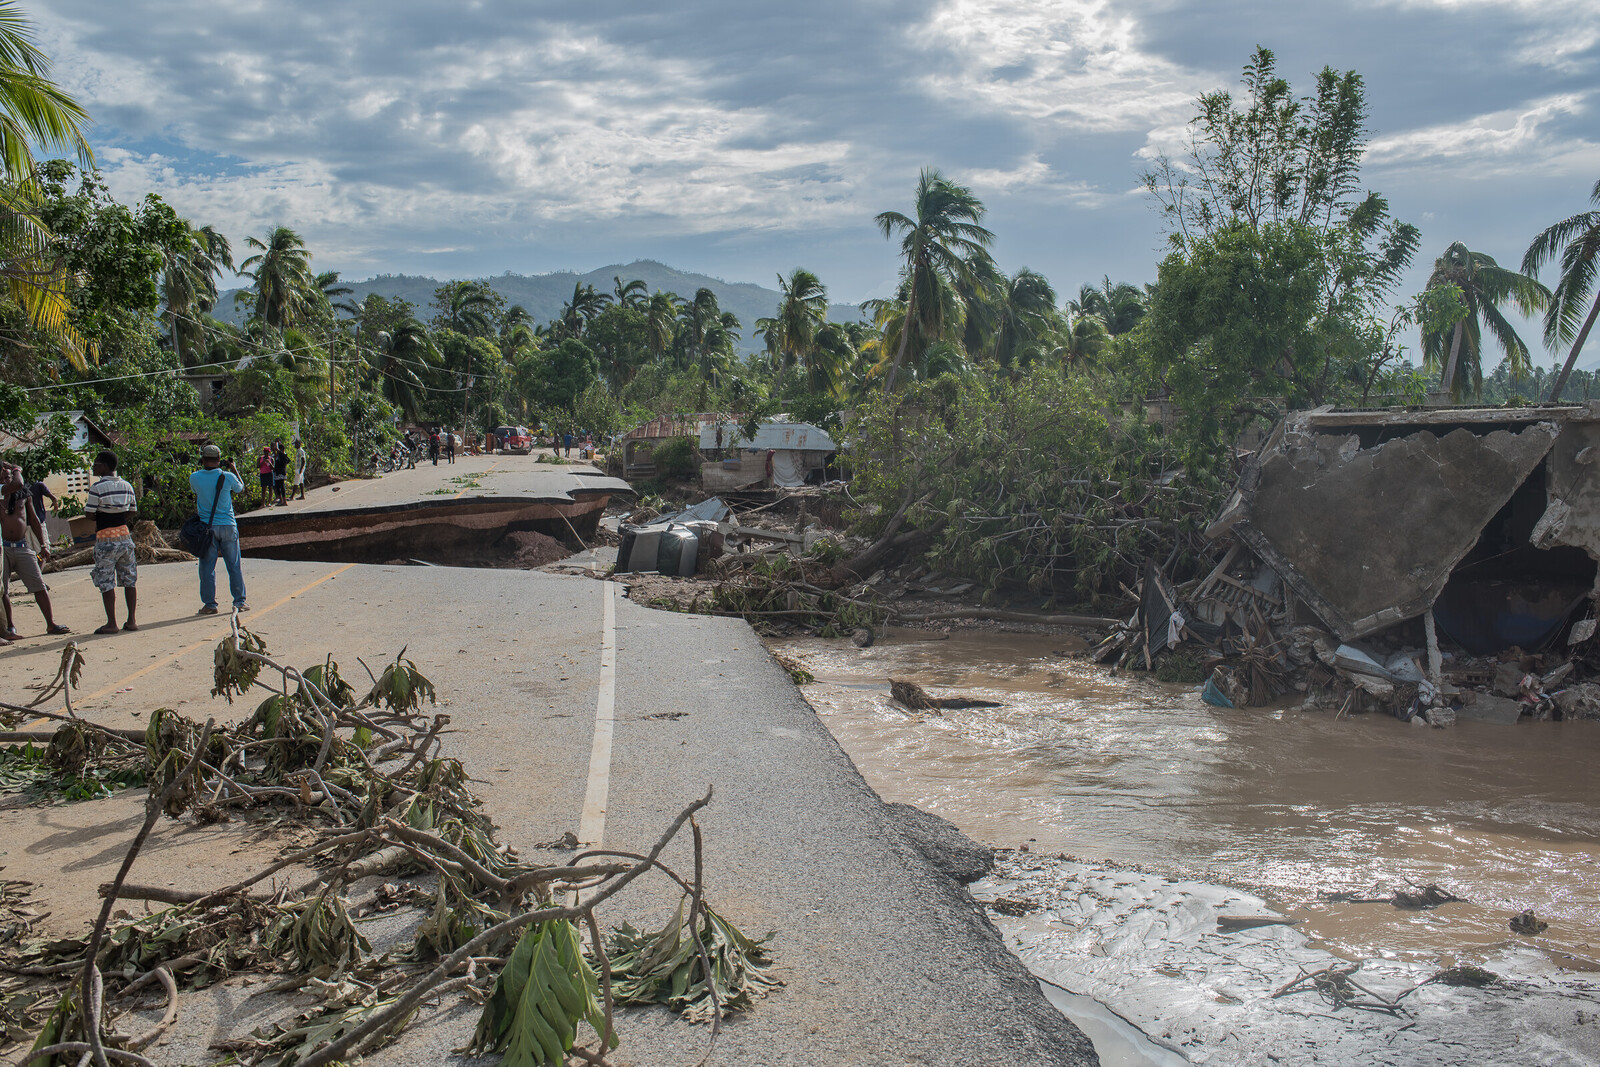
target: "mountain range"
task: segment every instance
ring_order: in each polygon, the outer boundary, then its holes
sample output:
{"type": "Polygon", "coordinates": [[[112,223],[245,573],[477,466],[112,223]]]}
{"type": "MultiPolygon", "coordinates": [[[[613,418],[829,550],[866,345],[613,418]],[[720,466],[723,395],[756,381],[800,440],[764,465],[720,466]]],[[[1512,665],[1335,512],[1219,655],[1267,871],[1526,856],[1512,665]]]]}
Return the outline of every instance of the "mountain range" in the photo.
{"type": "MultiPolygon", "coordinates": [[[[656,261],[642,260],[624,265],[610,265],[581,274],[569,270],[535,275],[505,274],[477,279],[488,284],[505,299],[507,306],[522,305],[538,323],[555,319],[573,294],[574,286],[591,285],[603,293],[613,293],[616,279],[645,281],[648,291],[664,290],[688,299],[701,287],[714,291],[723,310],[733,312],[743,325],[737,348],[742,352],[754,352],[762,347],[753,327],[757,318],[773,316],[782,295],[776,290],[748,282],[730,282],[706,275],[678,270],[656,261]]],[[[417,317],[425,321],[432,318],[434,293],[444,282],[431,277],[396,274],[381,274],[364,281],[340,281],[353,292],[340,299],[358,303],[374,292],[390,300],[403,299],[415,305],[417,317]]],[[[234,305],[233,290],[222,294],[217,306],[218,318],[242,324],[245,310],[234,305]]],[[[828,316],[835,321],[852,321],[864,317],[857,304],[831,304],[828,316]]]]}

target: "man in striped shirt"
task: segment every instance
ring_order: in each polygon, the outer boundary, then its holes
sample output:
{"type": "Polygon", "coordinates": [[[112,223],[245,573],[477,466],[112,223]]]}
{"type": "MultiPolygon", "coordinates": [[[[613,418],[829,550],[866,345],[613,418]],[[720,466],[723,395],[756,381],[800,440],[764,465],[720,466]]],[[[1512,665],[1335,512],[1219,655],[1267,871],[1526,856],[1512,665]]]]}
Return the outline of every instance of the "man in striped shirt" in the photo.
{"type": "Polygon", "coordinates": [[[123,587],[127,619],[120,629],[136,632],[136,599],[137,561],[130,526],[137,518],[137,502],[131,484],[116,474],[118,458],[114,452],[104,449],[97,456],[92,468],[97,480],[88,492],[84,507],[85,514],[95,519],[96,530],[91,581],[101,591],[107,622],[94,633],[117,634],[115,588],[123,587]]]}

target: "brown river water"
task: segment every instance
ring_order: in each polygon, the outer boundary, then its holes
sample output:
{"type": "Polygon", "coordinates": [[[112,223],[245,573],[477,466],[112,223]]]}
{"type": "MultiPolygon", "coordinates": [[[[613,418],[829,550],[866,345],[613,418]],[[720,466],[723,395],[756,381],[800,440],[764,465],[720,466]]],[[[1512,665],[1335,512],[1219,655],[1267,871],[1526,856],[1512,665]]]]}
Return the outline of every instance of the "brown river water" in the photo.
{"type": "Polygon", "coordinates": [[[1345,957],[1478,962],[1512,939],[1506,920],[1526,907],[1551,924],[1537,944],[1563,969],[1598,970],[1600,957],[1600,722],[1524,723],[1511,727],[1465,722],[1447,730],[1416,727],[1378,715],[1337,719],[1327,710],[1211,708],[1200,701],[1196,688],[1115,675],[1073,654],[1077,646],[1070,637],[959,632],[942,639],[903,630],[862,651],[843,641],[789,638],[772,644],[817,676],[805,695],[883,799],[909,803],[946,817],[978,840],[1249,889],[1298,919],[1312,943],[1345,957]],[[1346,890],[1384,896],[1407,883],[1437,884],[1464,899],[1434,911],[1401,911],[1388,904],[1321,903],[1319,893],[1346,890]],[[1000,708],[910,713],[889,699],[888,678],[913,680],[935,691],[1004,701],[1000,708]]]}

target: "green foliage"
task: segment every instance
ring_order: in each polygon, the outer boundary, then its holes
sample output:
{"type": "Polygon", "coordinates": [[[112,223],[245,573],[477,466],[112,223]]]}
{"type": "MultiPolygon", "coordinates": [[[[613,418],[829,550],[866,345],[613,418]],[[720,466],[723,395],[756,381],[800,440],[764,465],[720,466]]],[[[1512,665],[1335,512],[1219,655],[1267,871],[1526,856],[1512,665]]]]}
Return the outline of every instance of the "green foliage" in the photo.
{"type": "Polygon", "coordinates": [[[38,167],[40,192],[39,220],[50,231],[52,251],[60,257],[63,276],[71,279],[72,323],[94,345],[114,338],[124,331],[138,329],[140,320],[154,313],[160,302],[158,280],[168,251],[183,246],[188,240],[188,225],[155,194],[148,195],[136,208],[114,202],[97,172],[79,170],[64,160],[51,160],[38,167]]]}
{"type": "Polygon", "coordinates": [[[600,364],[592,349],[577,338],[568,338],[556,346],[538,353],[540,386],[539,402],[549,408],[570,408],[597,378],[600,372],[600,364]]]}
{"type": "Polygon", "coordinates": [[[765,948],[773,933],[758,940],[749,938],[702,903],[699,931],[691,931],[685,921],[685,897],[673,916],[661,930],[646,934],[623,922],[611,935],[607,955],[612,966],[612,995],[617,1004],[662,1003],[685,1015],[692,1022],[708,1022],[715,1013],[712,998],[713,985],[723,1016],[746,1008],[772,988],[782,984],[767,973],[772,963],[765,948]],[[703,948],[711,963],[710,982],[700,953],[703,948]]]}
{"type": "Polygon", "coordinates": [[[605,1018],[599,999],[598,977],[583,954],[578,928],[568,920],[553,920],[527,926],[496,982],[468,1048],[472,1055],[503,1052],[502,1067],[562,1067],[576,1039],[578,1022],[586,1022],[599,1034],[604,1032],[605,1018]]]}
{"type": "Polygon", "coordinates": [[[651,460],[658,476],[684,478],[691,477],[697,474],[699,469],[699,453],[697,444],[693,439],[686,437],[677,437],[657,445],[652,453],[651,460]]]}
{"type": "Polygon", "coordinates": [[[31,799],[59,798],[70,802],[106,798],[123,789],[145,785],[146,771],[142,761],[122,765],[79,762],[75,771],[63,768],[60,756],[29,742],[23,745],[0,747],[0,790],[23,792],[31,799]]]}
{"type": "Polygon", "coordinates": [[[903,397],[883,396],[858,408],[852,428],[853,497],[864,505],[854,518],[858,531],[874,537],[905,507],[908,527],[921,533],[929,565],[982,584],[989,599],[1025,591],[1055,604],[1120,597],[1119,583],[1133,583],[1146,558],[1168,554],[1175,540],[1197,536],[1197,525],[1217,501],[1222,482],[1183,471],[1175,444],[1139,416],[1112,418],[1094,382],[1039,366],[1014,379],[944,378],[907,387],[903,397]]]}

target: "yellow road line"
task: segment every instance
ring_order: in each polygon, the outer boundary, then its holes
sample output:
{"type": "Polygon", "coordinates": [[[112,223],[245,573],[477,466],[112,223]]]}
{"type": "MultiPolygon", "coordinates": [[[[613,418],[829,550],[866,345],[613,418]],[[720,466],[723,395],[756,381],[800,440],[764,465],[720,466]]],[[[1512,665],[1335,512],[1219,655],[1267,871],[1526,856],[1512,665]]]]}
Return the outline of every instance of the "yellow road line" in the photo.
{"type": "MultiPolygon", "coordinates": [[[[481,475],[470,476],[474,478],[485,476],[490,473],[498,466],[500,461],[493,462],[481,475]]],[[[450,499],[454,500],[458,499],[475,486],[469,486],[465,487],[450,499]]]]}
{"type": "MultiPolygon", "coordinates": [[[[230,631],[231,626],[215,630],[205,638],[163,659],[149,665],[85,697],[78,698],[83,702],[92,701],[111,693],[148,674],[218,640],[230,631]]],[[[248,617],[252,620],[268,613],[356,565],[352,563],[341,566],[278,600],[263,609],[249,613],[248,617]]]]}

